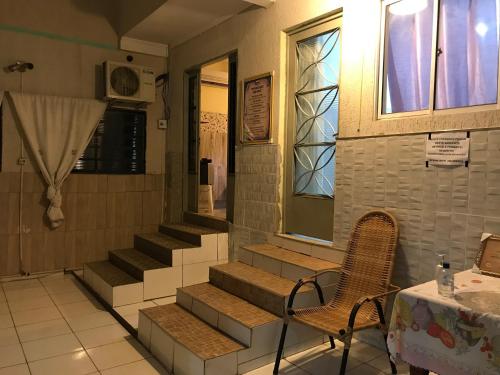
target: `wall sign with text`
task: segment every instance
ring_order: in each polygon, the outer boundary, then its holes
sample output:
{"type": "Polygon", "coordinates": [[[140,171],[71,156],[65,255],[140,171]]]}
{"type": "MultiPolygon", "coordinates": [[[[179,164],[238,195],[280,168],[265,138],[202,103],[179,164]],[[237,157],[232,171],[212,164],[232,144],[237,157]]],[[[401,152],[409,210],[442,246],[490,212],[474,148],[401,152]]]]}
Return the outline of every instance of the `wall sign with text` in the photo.
{"type": "Polygon", "coordinates": [[[447,132],[443,133],[431,133],[426,144],[426,160],[428,165],[439,166],[462,166],[467,165],[469,158],[469,142],[470,140],[466,132],[447,132]]]}
{"type": "Polygon", "coordinates": [[[272,133],[272,107],[273,85],[273,73],[269,73],[258,76],[249,78],[243,81],[243,106],[242,121],[241,142],[247,144],[271,143],[272,133]]]}

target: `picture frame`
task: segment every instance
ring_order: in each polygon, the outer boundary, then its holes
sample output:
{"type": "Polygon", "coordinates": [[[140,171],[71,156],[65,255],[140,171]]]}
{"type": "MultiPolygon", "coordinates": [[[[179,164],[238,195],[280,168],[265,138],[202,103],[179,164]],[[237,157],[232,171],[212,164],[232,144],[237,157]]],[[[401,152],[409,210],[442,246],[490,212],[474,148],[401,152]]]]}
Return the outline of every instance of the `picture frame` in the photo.
{"type": "Polygon", "coordinates": [[[273,108],[274,76],[273,72],[263,74],[247,78],[243,80],[242,88],[243,92],[242,98],[243,102],[242,109],[240,140],[241,144],[263,144],[272,143],[272,133],[273,125],[272,116],[273,108]]]}
{"type": "Polygon", "coordinates": [[[500,277],[500,236],[495,235],[491,235],[483,241],[477,255],[475,263],[480,270],[482,274],[490,275],[491,276],[500,277]]]}

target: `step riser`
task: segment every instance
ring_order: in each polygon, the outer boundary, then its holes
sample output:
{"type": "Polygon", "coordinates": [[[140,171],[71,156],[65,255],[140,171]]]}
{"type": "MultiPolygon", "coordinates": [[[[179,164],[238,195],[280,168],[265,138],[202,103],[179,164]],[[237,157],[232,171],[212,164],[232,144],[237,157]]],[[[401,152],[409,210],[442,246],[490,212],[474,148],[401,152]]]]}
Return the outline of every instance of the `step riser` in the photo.
{"type": "Polygon", "coordinates": [[[161,329],[147,316],[139,311],[139,339],[143,344],[166,368],[171,373],[178,375],[235,375],[238,373],[237,354],[236,352],[208,360],[203,360],[192,353],[181,344],[172,339],[166,332],[161,329]]]}
{"type": "Polygon", "coordinates": [[[198,235],[196,234],[190,233],[174,228],[167,226],[160,225],[159,230],[162,233],[175,238],[182,241],[187,242],[196,246],[201,246],[202,244],[202,235],[198,235]]]}
{"type": "Polygon", "coordinates": [[[113,307],[116,307],[130,304],[142,302],[144,297],[143,292],[143,282],[113,287],[105,282],[102,278],[85,265],[84,266],[84,274],[83,272],[84,281],[109,304],[113,307]]]}
{"type": "Polygon", "coordinates": [[[151,257],[165,264],[165,265],[172,266],[173,262],[172,250],[166,248],[158,245],[146,239],[140,237],[136,235],[134,238],[134,247],[138,250],[151,257]]]}
{"type": "Polygon", "coordinates": [[[182,286],[182,267],[172,267],[170,268],[160,269],[144,271],[144,300],[147,300],[175,295],[177,288],[182,286]]]}
{"type": "Polygon", "coordinates": [[[220,220],[188,212],[185,212],[183,218],[184,222],[213,229],[222,232],[228,232],[229,228],[229,225],[227,221],[220,220]]]}
{"type": "MultiPolygon", "coordinates": [[[[313,270],[285,262],[260,254],[251,251],[251,250],[244,248],[240,248],[238,253],[239,261],[254,267],[293,281],[298,281],[299,279],[311,276],[315,274],[313,270]]],[[[327,273],[318,277],[318,281],[321,286],[327,286],[336,285],[338,281],[339,273],[327,273]]]]}

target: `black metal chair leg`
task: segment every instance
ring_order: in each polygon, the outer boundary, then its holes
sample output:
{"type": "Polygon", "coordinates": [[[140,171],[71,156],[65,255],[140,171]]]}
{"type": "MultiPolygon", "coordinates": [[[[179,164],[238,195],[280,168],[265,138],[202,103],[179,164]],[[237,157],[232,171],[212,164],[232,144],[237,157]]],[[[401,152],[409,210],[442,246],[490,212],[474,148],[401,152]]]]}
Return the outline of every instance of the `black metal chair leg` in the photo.
{"type": "Polygon", "coordinates": [[[274,367],[273,374],[275,375],[279,373],[279,367],[280,363],[283,353],[284,345],[287,331],[288,325],[287,323],[283,323],[282,333],[281,334],[280,341],[276,357],[275,365],[274,367]]]}
{"type": "Polygon", "coordinates": [[[339,375],[344,375],[346,371],[347,362],[350,348],[345,347],[343,353],[342,359],[341,366],[340,370],[339,375]]]}
{"type": "Polygon", "coordinates": [[[387,342],[387,336],[388,338],[386,327],[385,318],[382,307],[381,302],[376,299],[375,298],[374,302],[376,306],[379,317],[381,328],[383,334],[386,351],[389,361],[391,369],[392,374],[397,374],[397,369],[394,362],[392,361],[388,347],[387,342]]]}
{"type": "Polygon", "coordinates": [[[336,345],[335,344],[334,338],[331,336],[329,336],[329,340],[331,345],[331,349],[335,349],[336,345]]]}

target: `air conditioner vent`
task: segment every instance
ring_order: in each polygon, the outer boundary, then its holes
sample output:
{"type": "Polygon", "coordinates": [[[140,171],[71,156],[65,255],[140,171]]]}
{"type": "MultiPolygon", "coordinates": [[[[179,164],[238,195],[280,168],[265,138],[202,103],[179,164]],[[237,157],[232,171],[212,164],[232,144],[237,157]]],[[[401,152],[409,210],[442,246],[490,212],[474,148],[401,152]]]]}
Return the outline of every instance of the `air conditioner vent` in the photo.
{"type": "Polygon", "coordinates": [[[125,63],[121,63],[108,61],[104,63],[106,92],[106,99],[111,100],[146,103],[151,103],[155,101],[155,75],[151,68],[125,63]]]}

